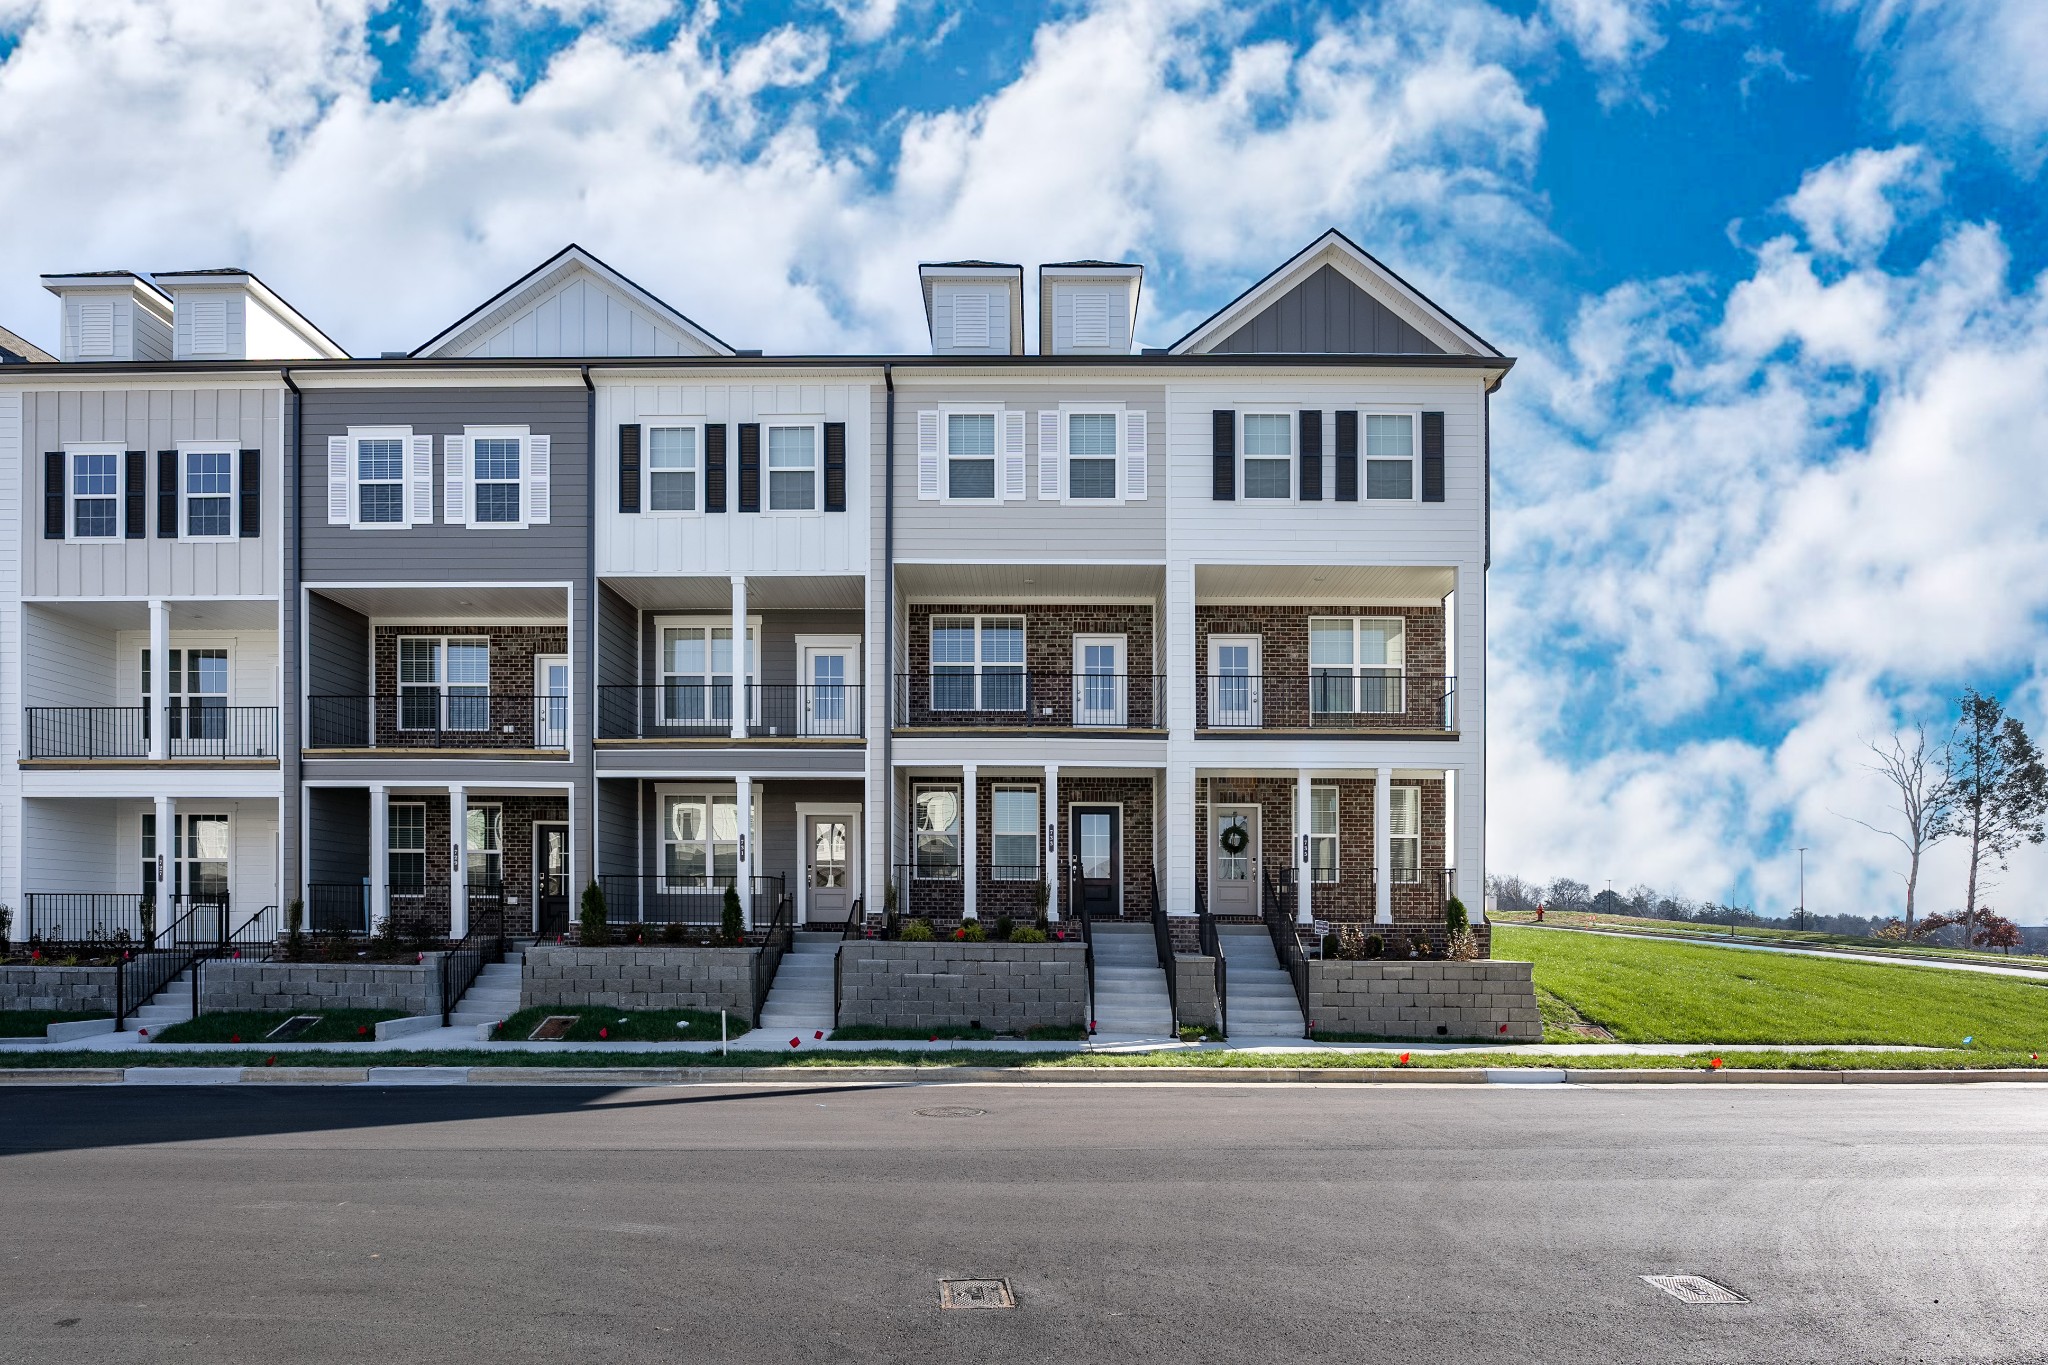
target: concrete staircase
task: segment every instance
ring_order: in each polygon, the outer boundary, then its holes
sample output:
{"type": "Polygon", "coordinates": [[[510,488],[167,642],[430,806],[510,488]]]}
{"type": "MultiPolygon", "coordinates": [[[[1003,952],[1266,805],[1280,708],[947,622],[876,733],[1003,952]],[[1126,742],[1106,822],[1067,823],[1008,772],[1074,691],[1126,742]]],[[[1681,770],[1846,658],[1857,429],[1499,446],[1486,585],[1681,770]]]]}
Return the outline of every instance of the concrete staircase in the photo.
{"type": "Polygon", "coordinates": [[[1280,964],[1266,925],[1217,924],[1218,941],[1227,964],[1227,1011],[1230,1040],[1303,1039],[1306,1029],[1291,977],[1280,964]]]}
{"type": "Polygon", "coordinates": [[[834,969],[842,932],[795,932],[793,948],[782,957],[756,1025],[757,1031],[784,1032],[808,1042],[817,1030],[830,1031],[834,1025],[834,969]]]}
{"type": "Polygon", "coordinates": [[[1094,1012],[1098,1038],[1115,1037],[1162,1039],[1176,1036],[1165,975],[1159,963],[1152,924],[1097,921],[1090,926],[1094,954],[1096,992],[1094,1012]]]}
{"type": "Polygon", "coordinates": [[[192,998],[194,969],[189,966],[130,1015],[125,1026],[130,1030],[147,1029],[152,1038],[172,1025],[193,1019],[192,998]]]}
{"type": "Polygon", "coordinates": [[[475,1029],[503,1021],[520,1008],[523,967],[523,948],[508,948],[501,962],[485,966],[468,989],[456,1003],[450,1022],[452,1027],[475,1029]]]}

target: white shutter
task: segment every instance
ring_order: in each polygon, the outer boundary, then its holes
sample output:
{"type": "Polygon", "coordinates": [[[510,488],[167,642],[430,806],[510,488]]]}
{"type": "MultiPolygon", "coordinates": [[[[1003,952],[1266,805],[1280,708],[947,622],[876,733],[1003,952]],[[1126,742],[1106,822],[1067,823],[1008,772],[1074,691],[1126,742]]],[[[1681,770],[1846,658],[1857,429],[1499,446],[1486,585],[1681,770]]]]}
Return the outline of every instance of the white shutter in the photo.
{"type": "Polygon", "coordinates": [[[526,519],[529,524],[546,524],[550,521],[551,501],[550,451],[552,438],[547,435],[531,435],[526,440],[527,459],[526,506],[526,519]]]}
{"type": "Polygon", "coordinates": [[[1038,495],[1042,499],[1059,499],[1060,493],[1059,427],[1061,415],[1057,410],[1040,410],[1038,435],[1039,465],[1038,495]]]}
{"type": "Polygon", "coordinates": [[[407,522],[412,525],[427,524],[433,522],[433,439],[429,436],[413,435],[410,440],[411,456],[411,471],[407,485],[408,495],[407,522]]]}
{"type": "Polygon", "coordinates": [[[1026,432],[1027,428],[1027,414],[1021,410],[1006,410],[1003,414],[1004,435],[1002,500],[1023,500],[1027,492],[1026,432]]]}
{"type": "Polygon", "coordinates": [[[1147,414],[1142,410],[1130,410],[1125,413],[1125,486],[1124,495],[1127,499],[1140,500],[1147,498],[1148,472],[1147,429],[1147,414]]]}
{"type": "Polygon", "coordinates": [[[466,523],[469,459],[467,437],[451,435],[443,438],[443,517],[446,524],[461,525],[466,523]]]}
{"type": "Polygon", "coordinates": [[[941,498],[940,414],[936,409],[918,412],[918,496],[922,501],[941,498]]]}
{"type": "Polygon", "coordinates": [[[350,439],[345,436],[329,437],[328,456],[328,524],[346,526],[351,524],[352,493],[350,463],[350,439]]]}

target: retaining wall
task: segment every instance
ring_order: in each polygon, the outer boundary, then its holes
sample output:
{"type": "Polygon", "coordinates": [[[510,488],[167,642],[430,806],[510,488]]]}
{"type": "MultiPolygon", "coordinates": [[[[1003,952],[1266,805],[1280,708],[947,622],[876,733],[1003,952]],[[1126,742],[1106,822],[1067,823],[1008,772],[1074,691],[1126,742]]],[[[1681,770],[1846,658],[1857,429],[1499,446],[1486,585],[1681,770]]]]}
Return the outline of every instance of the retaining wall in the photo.
{"type": "Polygon", "coordinates": [[[214,959],[200,965],[199,1007],[202,1013],[234,1011],[290,1011],[336,1009],[400,1010],[409,1015],[437,1014],[441,1011],[440,954],[429,953],[421,963],[392,962],[326,963],[214,959]]]}
{"type": "Polygon", "coordinates": [[[1010,1034],[1045,1026],[1086,1026],[1086,949],[1081,944],[934,943],[850,940],[839,948],[840,993],[839,1026],[868,1025],[915,1030],[941,1026],[985,1028],[1010,1034]]]}
{"type": "Polygon", "coordinates": [[[521,1005],[597,1006],[631,1009],[728,1009],[750,1019],[754,1010],[754,963],[761,949],[676,946],[588,947],[544,944],[525,950],[521,1005]]]}
{"type": "Polygon", "coordinates": [[[1215,957],[1191,954],[1177,954],[1175,960],[1175,990],[1176,1024],[1217,1028],[1220,1022],[1215,986],[1215,957]]]}
{"type": "Polygon", "coordinates": [[[1309,962],[1309,1012],[1317,1034],[1354,1034],[1401,1038],[1443,1038],[1494,1041],[1541,1041],[1542,1030],[1529,963],[1509,961],[1409,962],[1325,960],[1309,962]]]}
{"type": "Polygon", "coordinates": [[[17,965],[0,967],[0,1009],[30,1011],[77,1012],[101,1011],[111,1016],[116,1004],[118,966],[70,967],[17,965]]]}

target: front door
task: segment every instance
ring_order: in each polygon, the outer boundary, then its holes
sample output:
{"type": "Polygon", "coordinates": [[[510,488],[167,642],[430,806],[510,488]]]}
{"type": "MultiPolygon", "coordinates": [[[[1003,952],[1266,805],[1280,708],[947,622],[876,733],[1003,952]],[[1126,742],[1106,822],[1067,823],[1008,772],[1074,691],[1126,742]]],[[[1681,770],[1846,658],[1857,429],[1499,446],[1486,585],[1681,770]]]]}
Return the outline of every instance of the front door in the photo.
{"type": "Polygon", "coordinates": [[[1210,909],[1213,914],[1231,916],[1258,916],[1261,912],[1259,897],[1260,862],[1259,855],[1260,809],[1255,805],[1220,805],[1213,808],[1210,854],[1210,909]]]}
{"type": "Polygon", "coordinates": [[[564,824],[535,824],[534,829],[534,877],[535,931],[542,937],[567,933],[569,917],[569,874],[568,827],[564,824]]]}
{"type": "Polygon", "coordinates": [[[812,923],[843,924],[851,913],[856,879],[853,856],[852,818],[846,815],[813,815],[806,818],[805,840],[806,858],[806,917],[812,923]]]}
{"type": "Polygon", "coordinates": [[[1120,807],[1072,807],[1072,836],[1076,874],[1076,894],[1079,912],[1091,919],[1118,917],[1121,912],[1121,890],[1120,807]]]}
{"type": "Polygon", "coordinates": [[[1233,636],[1211,635],[1209,642],[1209,725],[1213,728],[1258,728],[1262,723],[1261,639],[1257,636],[1233,636]]]}
{"type": "Polygon", "coordinates": [[[563,656],[535,656],[535,748],[566,748],[568,739],[570,671],[568,659],[563,656]]]}
{"type": "Polygon", "coordinates": [[[857,737],[862,733],[855,647],[849,644],[805,644],[802,653],[802,704],[800,711],[804,735],[815,737],[857,737]]]}
{"type": "Polygon", "coordinates": [[[1120,727],[1126,724],[1128,690],[1126,684],[1126,636],[1074,636],[1074,673],[1073,724],[1078,727],[1120,727]]]}

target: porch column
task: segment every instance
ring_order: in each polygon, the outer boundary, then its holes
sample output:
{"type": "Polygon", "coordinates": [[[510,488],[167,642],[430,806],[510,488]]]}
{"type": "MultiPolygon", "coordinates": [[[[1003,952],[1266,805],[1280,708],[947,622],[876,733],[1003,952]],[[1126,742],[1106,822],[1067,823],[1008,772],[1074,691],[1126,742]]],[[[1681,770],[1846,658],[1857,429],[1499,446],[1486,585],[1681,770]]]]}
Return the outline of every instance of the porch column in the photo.
{"type": "Polygon", "coordinates": [[[1463,769],[1446,770],[1447,855],[1453,859],[1456,871],[1456,893],[1467,907],[1469,922],[1475,926],[1486,923],[1483,871],[1483,815],[1480,808],[1483,794],[1480,782],[1463,780],[1463,769]]]}
{"type": "Polygon", "coordinates": [[[148,733],[148,758],[159,761],[168,758],[170,690],[169,643],[169,613],[167,600],[153,598],[148,604],[150,644],[150,676],[148,680],[148,706],[145,722],[148,733]]]}
{"type": "Polygon", "coordinates": [[[963,882],[963,919],[978,919],[977,903],[978,851],[976,833],[976,806],[977,764],[964,764],[961,818],[961,832],[963,852],[962,876],[963,882]]]}
{"type": "Polygon", "coordinates": [[[1313,924],[1310,853],[1312,822],[1311,802],[1312,790],[1309,769],[1298,769],[1295,794],[1296,832],[1294,857],[1297,865],[1297,923],[1305,927],[1313,924]]]}
{"type": "MultiPolygon", "coordinates": [[[[176,848],[176,799],[169,796],[158,796],[153,799],[156,834],[156,863],[153,871],[158,933],[166,932],[177,918],[177,908],[174,904],[176,848]]],[[[152,730],[153,736],[160,736],[164,727],[160,724],[152,730]]]]}
{"type": "Polygon", "coordinates": [[[389,850],[388,845],[388,787],[383,784],[373,784],[370,789],[370,845],[371,849],[369,927],[373,934],[381,931],[390,913],[388,875],[389,850]]]}
{"type": "Polygon", "coordinates": [[[732,593],[733,687],[731,738],[738,740],[746,739],[748,733],[746,629],[747,625],[747,584],[745,575],[732,575],[732,593]]]}
{"type": "Polygon", "coordinates": [[[466,789],[460,785],[450,785],[449,792],[451,850],[450,855],[450,890],[451,938],[459,940],[468,934],[467,802],[466,789]]]}
{"type": "Polygon", "coordinates": [[[1045,769],[1046,833],[1045,846],[1048,922],[1057,923],[1059,919],[1060,866],[1061,862],[1059,835],[1061,824],[1058,794],[1058,764],[1046,764],[1045,769]]]}
{"type": "Polygon", "coordinates": [[[1373,821],[1373,865],[1375,889],[1375,906],[1374,923],[1381,925],[1391,924],[1390,813],[1391,769],[1382,767],[1375,770],[1373,821]]]}
{"type": "MultiPolygon", "coordinates": [[[[752,795],[750,775],[741,774],[735,776],[736,796],[736,816],[738,824],[736,887],[740,900],[744,928],[751,930],[754,926],[751,880],[751,869],[754,850],[750,844],[752,795]]],[[[736,577],[735,584],[744,582],[736,577]]],[[[743,587],[738,591],[743,594],[743,587]]]]}

